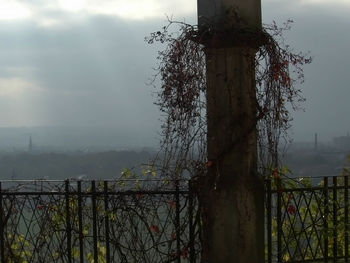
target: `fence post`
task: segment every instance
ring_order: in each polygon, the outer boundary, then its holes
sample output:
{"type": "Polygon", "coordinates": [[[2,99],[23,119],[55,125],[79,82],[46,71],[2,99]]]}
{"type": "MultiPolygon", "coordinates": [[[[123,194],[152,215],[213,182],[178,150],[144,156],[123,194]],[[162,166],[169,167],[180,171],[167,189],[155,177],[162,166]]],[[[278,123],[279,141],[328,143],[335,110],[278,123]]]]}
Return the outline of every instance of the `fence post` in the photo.
{"type": "Polygon", "coordinates": [[[337,252],[338,248],[337,237],[337,209],[338,211],[337,202],[337,177],[335,176],[333,176],[333,203],[332,207],[333,211],[333,262],[336,263],[337,263],[337,252]]]}
{"type": "Polygon", "coordinates": [[[82,200],[81,185],[81,181],[78,181],[78,214],[79,232],[79,240],[80,258],[80,262],[84,262],[84,258],[83,239],[84,238],[83,233],[82,213],[82,200]]]}
{"type": "Polygon", "coordinates": [[[105,230],[106,248],[106,263],[109,263],[110,261],[110,253],[109,234],[109,221],[108,202],[108,182],[106,181],[104,181],[104,201],[105,219],[105,230]]]}
{"type": "Polygon", "coordinates": [[[324,261],[327,262],[328,262],[328,211],[328,177],[324,177],[324,261]]]}
{"type": "Polygon", "coordinates": [[[348,223],[349,225],[348,218],[348,207],[349,203],[348,190],[348,177],[346,174],[344,177],[344,193],[345,213],[345,242],[344,246],[345,254],[345,263],[348,263],[348,236],[349,228],[348,223]]]}
{"type": "Polygon", "coordinates": [[[271,179],[267,179],[266,181],[267,187],[267,198],[266,202],[267,216],[267,246],[268,244],[267,257],[268,263],[272,263],[272,213],[271,198],[272,194],[271,189],[271,179]]]}
{"type": "Polygon", "coordinates": [[[189,239],[190,257],[190,263],[194,263],[195,261],[195,256],[194,241],[195,237],[194,236],[193,215],[193,208],[194,210],[193,201],[193,193],[192,182],[190,179],[189,184],[189,196],[188,194],[189,200],[189,239]]]}
{"type": "Polygon", "coordinates": [[[282,262],[282,210],[281,212],[282,208],[282,193],[278,188],[277,191],[277,259],[278,263],[282,262]]]}
{"type": "Polygon", "coordinates": [[[3,210],[3,197],[2,188],[2,184],[0,181],[0,221],[1,219],[0,226],[0,235],[1,241],[0,239],[1,244],[0,251],[1,263],[5,263],[4,238],[4,233],[5,223],[7,223],[2,220],[6,217],[5,216],[3,210]]]}
{"type": "Polygon", "coordinates": [[[179,263],[181,262],[180,253],[181,255],[181,251],[180,244],[181,246],[180,231],[180,206],[179,187],[179,180],[177,180],[175,181],[176,185],[175,197],[176,203],[176,216],[175,220],[176,236],[176,240],[177,258],[177,262],[179,263]]]}
{"type": "Polygon", "coordinates": [[[70,217],[70,213],[69,190],[69,182],[68,178],[65,182],[65,195],[66,211],[66,226],[67,244],[67,250],[68,256],[67,254],[68,259],[68,263],[71,263],[72,261],[72,256],[71,237],[71,228],[70,217]]]}
{"type": "Polygon", "coordinates": [[[97,215],[96,196],[96,190],[95,181],[91,181],[92,205],[93,223],[93,238],[94,262],[98,263],[98,255],[97,238],[97,215]]]}

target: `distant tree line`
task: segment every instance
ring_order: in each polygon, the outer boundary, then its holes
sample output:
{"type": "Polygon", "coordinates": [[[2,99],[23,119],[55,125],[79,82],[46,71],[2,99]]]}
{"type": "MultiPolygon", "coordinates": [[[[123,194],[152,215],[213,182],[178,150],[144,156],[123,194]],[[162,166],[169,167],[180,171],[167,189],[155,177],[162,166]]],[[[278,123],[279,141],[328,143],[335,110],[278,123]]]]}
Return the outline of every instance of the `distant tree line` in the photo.
{"type": "Polygon", "coordinates": [[[0,155],[0,171],[1,179],[62,179],[73,178],[77,179],[81,178],[86,179],[111,179],[119,176],[122,168],[134,168],[137,170],[140,165],[148,162],[152,157],[151,153],[144,151],[140,152],[132,151],[107,151],[109,152],[87,153],[76,153],[72,154],[56,153],[45,153],[37,154],[21,153],[14,155],[0,155]]]}

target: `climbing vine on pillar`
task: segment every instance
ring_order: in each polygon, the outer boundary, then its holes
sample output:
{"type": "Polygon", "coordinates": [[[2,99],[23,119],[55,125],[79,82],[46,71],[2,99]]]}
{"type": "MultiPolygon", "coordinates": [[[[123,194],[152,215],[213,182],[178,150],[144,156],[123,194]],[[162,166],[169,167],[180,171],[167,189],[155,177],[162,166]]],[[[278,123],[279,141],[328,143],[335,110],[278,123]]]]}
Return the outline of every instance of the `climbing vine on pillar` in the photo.
{"type": "Polygon", "coordinates": [[[293,21],[289,20],[280,27],[274,22],[268,25],[264,25],[262,30],[258,32],[246,32],[234,28],[219,32],[210,27],[201,28],[181,22],[169,20],[168,25],[163,27],[161,31],[154,32],[145,40],[150,44],[159,42],[165,45],[165,49],[158,52],[158,64],[152,84],[157,87],[157,94],[156,103],[164,115],[162,130],[162,145],[161,158],[158,158],[156,163],[165,176],[174,176],[178,178],[186,174],[194,177],[204,174],[207,167],[211,165],[211,160],[206,160],[206,105],[205,101],[206,91],[205,48],[209,45],[214,48],[224,44],[222,38],[231,39],[234,45],[254,47],[257,51],[253,60],[256,77],[256,94],[253,99],[256,103],[256,125],[251,128],[256,128],[258,133],[259,165],[261,172],[265,172],[267,168],[278,168],[278,146],[282,139],[288,139],[287,131],[291,124],[292,117],[289,109],[298,110],[305,100],[299,87],[304,82],[303,66],[310,63],[313,59],[306,53],[296,52],[287,45],[283,36],[284,32],[290,30],[293,21]],[[228,33],[231,37],[227,38],[228,33]]]}

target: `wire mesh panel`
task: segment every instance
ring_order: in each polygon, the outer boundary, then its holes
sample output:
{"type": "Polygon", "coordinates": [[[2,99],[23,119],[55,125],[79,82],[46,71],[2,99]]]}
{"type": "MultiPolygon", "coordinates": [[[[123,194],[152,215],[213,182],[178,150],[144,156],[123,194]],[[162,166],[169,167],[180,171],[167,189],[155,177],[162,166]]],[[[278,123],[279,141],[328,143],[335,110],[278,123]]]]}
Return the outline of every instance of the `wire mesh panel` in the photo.
{"type": "Polygon", "coordinates": [[[64,201],[64,196],[52,196],[30,195],[9,196],[3,195],[2,216],[3,238],[4,253],[1,255],[3,262],[47,262],[47,260],[54,262],[67,262],[67,254],[62,252],[66,251],[66,247],[62,246],[65,242],[66,238],[66,233],[60,225],[60,221],[64,222],[62,216],[64,212],[59,211],[55,208],[64,201]],[[55,260],[60,257],[61,261],[55,260]]]}
{"type": "Polygon", "coordinates": [[[328,178],[326,177],[319,181],[317,185],[313,184],[308,179],[288,180],[271,182],[267,181],[267,211],[266,215],[267,224],[266,245],[268,262],[331,262],[348,261],[348,177],[346,176],[328,178]]]}
{"type": "Polygon", "coordinates": [[[142,186],[140,182],[102,181],[77,181],[55,182],[41,181],[39,182],[12,183],[2,184],[0,190],[0,210],[2,222],[0,229],[0,254],[1,262],[106,262],[199,262],[200,247],[199,242],[199,235],[198,204],[194,194],[189,191],[187,182],[165,182],[146,183],[142,186]]]}

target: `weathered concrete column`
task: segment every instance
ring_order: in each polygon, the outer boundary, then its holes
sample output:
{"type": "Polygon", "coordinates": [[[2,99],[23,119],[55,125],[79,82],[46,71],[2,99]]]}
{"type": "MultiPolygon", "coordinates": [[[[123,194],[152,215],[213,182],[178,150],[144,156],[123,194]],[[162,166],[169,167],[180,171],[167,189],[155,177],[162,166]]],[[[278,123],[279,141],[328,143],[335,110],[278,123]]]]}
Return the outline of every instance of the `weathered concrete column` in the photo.
{"type": "Polygon", "coordinates": [[[207,92],[208,154],[208,173],[204,181],[200,196],[202,202],[203,244],[202,262],[219,263],[264,263],[264,192],[262,179],[257,173],[256,105],[254,60],[256,49],[255,45],[246,46],[245,41],[231,42],[230,32],[258,32],[261,27],[261,17],[260,0],[198,0],[199,26],[205,29],[208,25],[219,34],[212,33],[206,40],[207,92]],[[211,41],[210,36],[219,36],[219,40],[211,41]]]}
{"type": "MultiPolygon", "coordinates": [[[[262,23],[261,20],[261,0],[197,0],[198,26],[206,26],[208,23],[215,26],[222,25],[219,21],[225,20],[229,23],[235,21],[230,16],[229,12],[235,11],[238,16],[244,21],[246,27],[251,28],[261,28],[262,23]]],[[[235,26],[241,26],[242,28],[243,24],[235,26]]]]}

